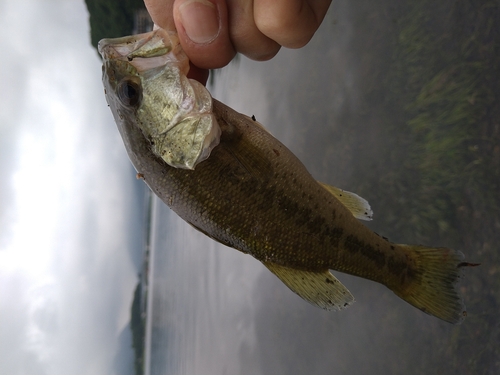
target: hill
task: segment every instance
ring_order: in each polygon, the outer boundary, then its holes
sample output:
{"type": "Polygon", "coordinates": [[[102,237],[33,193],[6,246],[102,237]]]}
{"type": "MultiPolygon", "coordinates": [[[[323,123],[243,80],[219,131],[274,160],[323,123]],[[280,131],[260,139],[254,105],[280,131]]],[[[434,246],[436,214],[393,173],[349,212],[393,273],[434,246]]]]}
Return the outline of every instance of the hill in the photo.
{"type": "Polygon", "coordinates": [[[104,38],[111,38],[129,35],[133,33],[134,23],[134,16],[137,10],[146,10],[142,0],[85,0],[90,16],[89,20],[91,28],[91,43],[96,49],[98,41],[104,38]]]}

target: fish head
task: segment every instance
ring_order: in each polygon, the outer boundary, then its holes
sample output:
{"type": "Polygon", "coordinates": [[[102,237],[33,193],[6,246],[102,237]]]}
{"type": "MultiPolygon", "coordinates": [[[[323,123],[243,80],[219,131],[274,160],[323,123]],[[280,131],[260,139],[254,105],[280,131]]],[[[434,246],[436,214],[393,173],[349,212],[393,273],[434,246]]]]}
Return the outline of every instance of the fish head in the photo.
{"type": "Polygon", "coordinates": [[[124,123],[132,123],[140,129],[145,138],[149,141],[152,153],[174,168],[194,169],[197,164],[208,158],[212,149],[219,144],[221,132],[212,110],[212,99],[207,89],[200,82],[186,78],[189,68],[189,61],[182,49],[176,34],[162,29],[157,29],[148,33],[113,39],[104,39],[99,42],[98,48],[103,60],[103,81],[107,101],[122,135],[126,128],[124,123]]]}

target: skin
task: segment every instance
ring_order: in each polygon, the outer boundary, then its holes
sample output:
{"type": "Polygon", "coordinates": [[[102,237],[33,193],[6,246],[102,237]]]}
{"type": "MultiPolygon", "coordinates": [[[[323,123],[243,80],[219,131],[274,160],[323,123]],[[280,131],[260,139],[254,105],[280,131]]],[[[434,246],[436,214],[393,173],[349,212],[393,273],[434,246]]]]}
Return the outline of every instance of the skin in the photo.
{"type": "Polygon", "coordinates": [[[208,69],[222,68],[230,62],[237,52],[255,60],[262,61],[271,59],[276,55],[282,46],[288,48],[300,48],[307,44],[321,24],[332,0],[183,0],[182,0],[144,0],[145,4],[155,24],[166,30],[177,30],[182,47],[192,64],[189,76],[205,84],[208,77],[208,69]]]}

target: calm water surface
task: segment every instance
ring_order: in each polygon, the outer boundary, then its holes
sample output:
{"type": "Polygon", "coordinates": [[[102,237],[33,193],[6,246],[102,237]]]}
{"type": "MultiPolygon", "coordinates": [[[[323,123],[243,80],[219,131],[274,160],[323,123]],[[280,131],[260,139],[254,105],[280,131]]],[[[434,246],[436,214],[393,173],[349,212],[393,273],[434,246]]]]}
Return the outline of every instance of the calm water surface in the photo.
{"type": "MultiPolygon", "coordinates": [[[[467,61],[480,61],[474,67],[480,70],[482,62],[495,57],[498,48],[479,56],[465,51],[460,41],[473,34],[476,47],[484,41],[490,49],[496,34],[480,27],[498,7],[495,2],[446,2],[434,8],[425,2],[382,4],[365,1],[358,2],[335,2],[317,34],[306,48],[297,51],[283,50],[270,62],[258,63],[242,58],[217,74],[211,89],[213,96],[241,112],[254,116],[302,160],[316,179],[359,193],[370,201],[376,215],[370,227],[393,241],[453,247],[464,252],[469,260],[483,263],[482,267],[469,270],[461,285],[469,314],[464,324],[456,327],[429,316],[406,304],[383,286],[351,276],[335,273],[356,297],[356,304],[341,312],[326,312],[307,304],[287,288],[254,259],[212,241],[181,220],[160,201],[154,199],[151,236],[152,248],[146,341],[146,374],[410,374],[500,374],[500,351],[498,237],[499,215],[488,208],[497,207],[500,169],[496,161],[499,127],[490,126],[488,117],[470,117],[491,142],[482,141],[473,134],[450,151],[468,166],[457,172],[448,166],[441,143],[435,145],[429,141],[455,139],[461,119],[448,104],[452,95],[466,113],[472,105],[487,107],[490,101],[481,101],[481,84],[476,81],[482,70],[467,75],[467,61]],[[429,84],[446,99],[438,110],[421,102],[416,110],[406,109],[429,84]],[[417,125],[419,112],[442,117],[424,123],[436,123],[434,128],[417,125]],[[456,97],[473,82],[477,85],[476,96],[456,97]],[[490,180],[481,181],[483,168],[487,170],[490,180]],[[436,133],[440,123],[449,123],[448,128],[436,133]],[[440,74],[440,87],[432,80],[440,74]],[[437,57],[431,64],[428,54],[437,57]],[[444,89],[455,87],[449,94],[444,89]]],[[[459,164],[451,159],[450,166],[459,164]]]]}

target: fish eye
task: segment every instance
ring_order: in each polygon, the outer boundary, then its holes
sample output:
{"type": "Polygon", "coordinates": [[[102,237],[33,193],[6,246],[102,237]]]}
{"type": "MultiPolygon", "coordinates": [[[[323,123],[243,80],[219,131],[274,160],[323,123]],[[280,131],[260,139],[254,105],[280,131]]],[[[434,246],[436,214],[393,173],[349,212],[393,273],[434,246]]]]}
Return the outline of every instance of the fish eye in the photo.
{"type": "Polygon", "coordinates": [[[123,104],[127,106],[137,106],[141,99],[141,90],[139,84],[133,80],[127,79],[120,82],[117,88],[117,93],[118,97],[123,104]]]}

